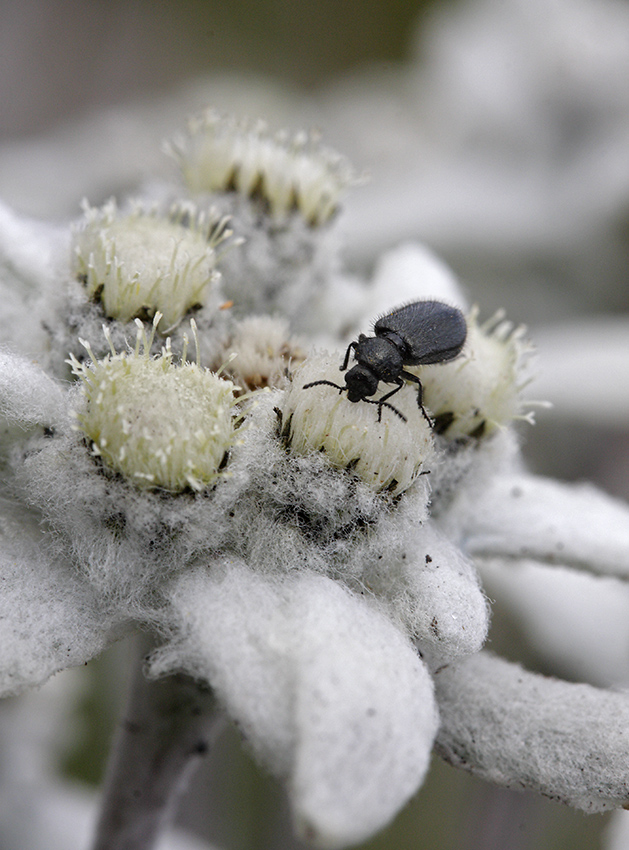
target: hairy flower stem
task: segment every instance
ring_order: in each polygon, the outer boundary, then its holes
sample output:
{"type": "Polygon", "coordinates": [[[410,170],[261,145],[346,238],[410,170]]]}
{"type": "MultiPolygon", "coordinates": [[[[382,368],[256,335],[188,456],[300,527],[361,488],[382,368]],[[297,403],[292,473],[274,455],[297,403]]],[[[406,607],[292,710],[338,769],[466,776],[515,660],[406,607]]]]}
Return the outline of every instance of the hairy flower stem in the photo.
{"type": "Polygon", "coordinates": [[[219,716],[211,691],[202,689],[193,679],[183,675],[176,675],[157,681],[148,681],[144,676],[140,662],[131,685],[127,706],[115,738],[105,784],[102,809],[92,850],[150,850],[155,844],[190,776],[210,747],[219,716]]]}

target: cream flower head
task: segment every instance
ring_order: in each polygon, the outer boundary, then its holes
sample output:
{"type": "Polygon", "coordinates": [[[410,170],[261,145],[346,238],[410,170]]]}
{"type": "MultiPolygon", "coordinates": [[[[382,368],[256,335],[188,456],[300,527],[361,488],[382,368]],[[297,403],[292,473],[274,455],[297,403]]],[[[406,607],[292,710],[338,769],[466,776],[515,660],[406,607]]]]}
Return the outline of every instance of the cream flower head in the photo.
{"type": "MultiPolygon", "coordinates": [[[[215,481],[226,453],[238,438],[238,430],[234,384],[191,362],[174,363],[169,345],[156,358],[148,355],[153,339],[146,337],[142,324],[137,320],[139,327],[135,352],[116,353],[112,346],[111,354],[102,359],[93,357],[89,344],[84,343],[92,361],[86,365],[71,357],[72,372],[81,380],[85,404],[77,413],[78,427],[91,442],[93,452],[109,467],[142,488],[161,488],[171,492],[179,492],[187,488],[200,492],[215,481]]],[[[160,318],[159,312],[154,319],[153,335],[160,318]]]]}
{"type": "Polygon", "coordinates": [[[102,301],[104,315],[126,323],[135,317],[150,318],[157,312],[162,313],[161,332],[166,331],[179,323],[189,309],[204,304],[208,291],[217,281],[215,247],[231,234],[226,219],[197,212],[192,205],[174,206],[169,217],[162,217],[154,211],[145,211],[139,205],[128,214],[119,213],[115,201],[111,200],[100,209],[86,206],[84,223],[74,231],[74,271],[92,299],[102,301]]]}
{"type": "Polygon", "coordinates": [[[360,477],[373,489],[379,492],[385,490],[394,495],[404,492],[421,473],[429,471],[430,461],[434,456],[434,443],[431,429],[417,404],[416,392],[408,388],[396,395],[396,404],[405,418],[385,408],[382,413],[382,421],[378,423],[375,408],[363,403],[351,404],[346,395],[329,386],[304,387],[310,382],[322,380],[339,380],[338,355],[319,354],[309,357],[296,371],[285,398],[282,410],[284,438],[294,453],[301,454],[323,451],[332,466],[349,470],[360,477]]]}
{"type": "Polygon", "coordinates": [[[408,371],[420,377],[424,391],[423,400],[435,420],[435,431],[450,440],[466,437],[480,438],[491,435],[497,428],[506,427],[513,419],[525,419],[531,422],[531,414],[523,414],[522,391],[529,379],[525,371],[526,362],[533,350],[525,335],[526,329],[505,319],[501,311],[480,325],[478,321],[478,311],[475,307],[467,318],[468,331],[466,343],[462,352],[455,360],[440,365],[408,367],[408,371]]]}
{"type": "Polygon", "coordinates": [[[355,178],[347,161],[330,149],[321,145],[316,135],[300,132],[291,136],[286,130],[272,135],[263,121],[238,120],[232,116],[222,116],[213,109],[189,120],[187,135],[178,137],[168,148],[179,164],[186,184],[191,193],[235,191],[245,196],[258,197],[267,205],[273,218],[282,220],[296,210],[313,228],[322,225],[335,214],[344,191],[355,178]]]}

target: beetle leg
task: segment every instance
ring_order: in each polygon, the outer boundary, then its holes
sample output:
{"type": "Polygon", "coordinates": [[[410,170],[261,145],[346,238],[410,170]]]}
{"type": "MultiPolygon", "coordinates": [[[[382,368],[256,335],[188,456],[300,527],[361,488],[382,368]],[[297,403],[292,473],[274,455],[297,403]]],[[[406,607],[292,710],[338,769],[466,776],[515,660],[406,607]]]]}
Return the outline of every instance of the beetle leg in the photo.
{"type": "Polygon", "coordinates": [[[382,404],[393,395],[399,391],[402,387],[404,383],[401,378],[398,385],[391,391],[380,397],[380,399],[375,400],[375,403],[382,404]]]}
{"type": "Polygon", "coordinates": [[[373,403],[378,404],[378,422],[382,421],[381,420],[382,408],[383,406],[388,408],[396,414],[403,422],[407,422],[406,416],[400,412],[397,408],[387,402],[377,401],[373,403]]]}
{"type": "Polygon", "coordinates": [[[382,408],[386,407],[393,411],[403,422],[407,422],[407,417],[403,414],[396,408],[392,405],[385,401],[381,399],[377,400],[365,398],[361,399],[361,401],[368,403],[374,404],[378,406],[378,422],[381,422],[382,408]]]}
{"type": "Polygon", "coordinates": [[[342,366],[340,367],[340,371],[344,371],[347,369],[349,361],[350,353],[352,349],[356,349],[358,345],[358,341],[352,341],[349,345],[346,351],[345,357],[342,366]]]}
{"type": "Polygon", "coordinates": [[[424,417],[432,429],[434,424],[423,406],[423,386],[420,379],[415,375],[402,369],[400,373],[400,377],[406,380],[417,384],[418,390],[417,398],[418,406],[421,410],[424,417]]]}
{"type": "Polygon", "coordinates": [[[401,389],[403,385],[403,381],[401,378],[398,385],[391,391],[382,396],[380,399],[374,400],[363,399],[366,401],[370,401],[373,403],[378,404],[378,420],[380,423],[381,419],[382,407],[385,406],[392,409],[403,421],[407,421],[406,417],[392,405],[387,403],[387,400],[401,389]]]}

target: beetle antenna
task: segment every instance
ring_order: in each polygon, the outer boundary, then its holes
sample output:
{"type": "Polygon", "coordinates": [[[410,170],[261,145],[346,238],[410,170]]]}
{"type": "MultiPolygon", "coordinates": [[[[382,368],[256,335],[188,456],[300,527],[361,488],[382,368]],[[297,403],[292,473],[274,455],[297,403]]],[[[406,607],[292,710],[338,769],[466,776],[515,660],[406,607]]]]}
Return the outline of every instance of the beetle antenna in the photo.
{"type": "MultiPolygon", "coordinates": [[[[403,422],[408,422],[407,417],[391,404],[377,400],[362,398],[361,401],[373,404],[378,405],[378,423],[381,419],[382,408],[386,407],[396,414],[403,422]]],[[[320,380],[303,385],[302,389],[307,389],[315,386],[322,385],[331,386],[339,390],[340,393],[347,389],[347,385],[342,387],[328,380],[320,380]]]]}
{"type": "Polygon", "coordinates": [[[348,388],[345,386],[340,386],[330,381],[326,380],[317,380],[319,381],[312,382],[304,385],[301,389],[305,389],[320,385],[326,385],[334,387],[341,392],[348,388]]]}

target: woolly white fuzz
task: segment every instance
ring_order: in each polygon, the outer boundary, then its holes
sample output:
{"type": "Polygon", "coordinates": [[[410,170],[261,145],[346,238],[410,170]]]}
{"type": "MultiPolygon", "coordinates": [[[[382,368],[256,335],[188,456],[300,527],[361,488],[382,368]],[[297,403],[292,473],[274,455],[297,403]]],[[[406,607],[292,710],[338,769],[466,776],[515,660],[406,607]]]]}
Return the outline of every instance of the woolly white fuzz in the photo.
{"type": "MultiPolygon", "coordinates": [[[[282,409],[286,438],[292,450],[298,454],[323,451],[333,467],[351,470],[376,491],[386,490],[393,494],[402,493],[423,472],[429,470],[434,451],[432,432],[417,403],[417,394],[412,388],[404,387],[390,402],[406,417],[406,422],[388,407],[383,406],[379,423],[377,405],[361,401],[354,403],[348,401],[346,393],[328,385],[303,388],[306,384],[321,380],[331,381],[344,388],[343,373],[339,371],[340,355],[317,354],[308,358],[295,373],[290,387],[287,391],[282,409]]],[[[378,399],[385,392],[381,390],[374,398],[378,399]]]]}
{"type": "Polygon", "coordinates": [[[67,413],[65,395],[61,387],[49,377],[34,363],[11,353],[0,349],[0,416],[8,422],[23,426],[36,425],[53,426],[67,421],[68,417],[67,413]]]}
{"type": "Polygon", "coordinates": [[[45,348],[45,334],[41,321],[47,317],[40,310],[39,301],[42,289],[58,287],[59,263],[65,261],[68,255],[70,236],[66,226],[36,221],[20,217],[0,201],[0,323],[0,343],[29,356],[39,356],[45,348]]]}
{"type": "Polygon", "coordinates": [[[23,501],[40,511],[48,527],[55,530],[48,538],[49,548],[70,560],[85,582],[96,591],[101,604],[123,616],[152,620],[162,584],[175,571],[184,569],[199,552],[205,554],[224,539],[226,531],[225,507],[220,502],[215,508],[206,491],[197,494],[192,490],[178,494],[138,487],[123,476],[108,474],[91,455],[85,440],[76,433],[59,433],[51,437],[32,437],[25,446],[23,456],[13,453],[12,485],[23,501]]]}
{"type": "Polygon", "coordinates": [[[38,525],[38,517],[25,515],[24,508],[7,499],[0,499],[0,573],[2,577],[2,592],[0,596],[0,697],[14,694],[26,687],[42,684],[53,674],[67,667],[84,663],[97,654],[113,639],[121,636],[112,630],[117,620],[101,611],[97,594],[82,580],[70,563],[53,555],[44,534],[38,525]]]}
{"type": "Polygon", "coordinates": [[[299,624],[300,645],[298,655],[302,675],[296,703],[298,739],[292,784],[293,803],[302,834],[320,846],[335,847],[364,840],[382,827],[415,791],[428,769],[432,741],[439,722],[430,677],[404,636],[370,606],[326,580],[305,578],[293,591],[294,618],[299,624]]]}
{"type": "MultiPolygon", "coordinates": [[[[416,640],[423,657],[434,668],[460,657],[471,654],[481,649],[486,639],[489,623],[489,605],[481,587],[475,567],[450,540],[441,533],[428,521],[406,536],[406,545],[400,554],[400,544],[384,544],[389,556],[366,566],[364,581],[373,592],[390,602],[392,616],[400,618],[405,627],[416,640]]],[[[387,534],[384,527],[382,537],[387,534]]]]}
{"type": "Polygon", "coordinates": [[[328,579],[305,574],[285,583],[255,573],[240,562],[189,571],[174,582],[171,598],[178,620],[178,636],[155,655],[150,668],[154,676],[181,669],[211,683],[266,765],[288,780],[295,817],[303,835],[321,847],[338,847],[363,840],[386,823],[416,790],[427,768],[438,719],[428,673],[403,634],[371,604],[328,579]]]}
{"type": "Polygon", "coordinates": [[[584,681],[599,687],[626,687],[629,683],[629,587],[627,583],[613,578],[597,576],[558,566],[541,565],[533,561],[477,557],[476,562],[488,594],[514,617],[526,636],[527,645],[533,648],[537,657],[546,661],[575,681],[584,681]]]}
{"type": "Polygon", "coordinates": [[[66,248],[69,241],[69,235],[65,227],[21,216],[0,200],[0,266],[4,266],[3,271],[12,270],[28,294],[33,294],[43,281],[52,283],[57,270],[55,260],[59,248],[66,248]]]}
{"type": "MultiPolygon", "coordinates": [[[[273,139],[264,131],[205,116],[177,153],[183,169],[198,172],[208,154],[210,182],[190,184],[207,213],[215,201],[247,242],[221,257],[224,289],[214,276],[214,247],[224,232],[224,218],[205,231],[191,207],[173,222],[148,214],[120,215],[113,205],[87,214],[93,221],[77,237],[78,278],[44,273],[51,310],[41,311],[50,340],[49,367],[58,373],[63,358],[73,351],[79,387],[58,388],[31,364],[1,356],[0,576],[6,585],[0,646],[7,691],[38,682],[65,664],[80,663],[133,623],[164,641],[151,661],[153,675],[187,672],[214,688],[264,763],[287,781],[296,821],[304,836],[324,848],[358,843],[386,824],[421,783],[438,724],[429,670],[435,674],[444,711],[440,748],[446,757],[500,783],[531,787],[591,811],[627,803],[627,702],[624,696],[543,679],[478,654],[487,632],[488,606],[469,557],[519,562],[528,557],[626,577],[627,509],[595,492],[572,490],[519,473],[510,422],[521,415],[523,345],[520,332],[500,318],[480,327],[472,312],[467,349],[455,361],[421,369],[425,403],[437,420],[433,431],[417,404],[417,386],[404,385],[382,406],[377,397],[349,403],[339,356],[314,355],[298,370],[286,327],[325,331],[335,347],[360,319],[425,296],[464,305],[455,282],[434,257],[416,246],[401,246],[383,260],[370,287],[340,277],[333,221],[346,174],[306,137],[273,139]],[[143,354],[125,354],[132,316],[155,314],[155,331],[161,305],[174,329],[172,347],[183,364],[174,368],[169,343],[145,341],[143,354]],[[244,387],[276,386],[240,402],[231,383],[202,371],[200,363],[228,369],[232,352],[241,358],[244,387]],[[191,309],[199,325],[198,366],[186,365],[187,343],[180,319],[191,309]],[[108,350],[82,365],[78,337],[89,339],[95,351],[106,312],[108,350]],[[66,410],[77,406],[84,431],[71,431],[66,410]],[[257,314],[282,315],[290,325],[257,314]]],[[[35,243],[24,252],[6,250],[0,292],[11,291],[10,316],[19,315],[18,279],[36,291],[35,243]]]]}
{"type": "Polygon", "coordinates": [[[545,368],[535,375],[534,391],[537,397],[547,399],[552,403],[555,428],[567,427],[564,423],[582,423],[597,430],[603,427],[624,429],[629,418],[629,320],[624,312],[599,315],[536,329],[535,344],[545,368]]]}
{"type": "Polygon", "coordinates": [[[588,812],[598,812],[627,805],[629,801],[629,695],[573,684],[527,672],[519,666],[484,653],[480,653],[443,669],[435,677],[441,720],[436,748],[448,761],[496,784],[530,789],[588,812]]]}
{"type": "Polygon", "coordinates": [[[629,846],[629,811],[619,810],[613,813],[603,834],[602,850],[626,850],[629,846]]]}
{"type": "Polygon", "coordinates": [[[364,310],[368,306],[370,311],[367,319],[382,313],[390,311],[394,303],[401,304],[424,299],[440,300],[465,310],[467,306],[466,298],[456,277],[448,266],[430,249],[420,243],[406,242],[388,251],[381,256],[376,265],[372,282],[363,302],[364,310]]]}

